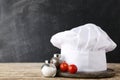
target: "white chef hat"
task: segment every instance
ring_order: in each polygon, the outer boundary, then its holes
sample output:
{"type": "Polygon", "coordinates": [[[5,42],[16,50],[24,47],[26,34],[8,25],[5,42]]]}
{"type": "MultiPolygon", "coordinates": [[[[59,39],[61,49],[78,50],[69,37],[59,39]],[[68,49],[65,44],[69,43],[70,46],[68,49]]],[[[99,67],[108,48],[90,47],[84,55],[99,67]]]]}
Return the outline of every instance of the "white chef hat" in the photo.
{"type": "Polygon", "coordinates": [[[65,61],[69,64],[75,64],[77,67],[79,72],[80,71],[88,71],[86,72],[95,71],[101,71],[106,70],[107,67],[106,62],[106,55],[105,53],[113,50],[114,48],[115,50],[116,45],[110,38],[107,34],[106,32],[105,32],[99,27],[93,24],[89,23],[90,24],[86,24],[66,31],[60,32],[52,36],[51,40],[50,40],[53,45],[58,48],[61,49],[61,59],[65,61]]]}

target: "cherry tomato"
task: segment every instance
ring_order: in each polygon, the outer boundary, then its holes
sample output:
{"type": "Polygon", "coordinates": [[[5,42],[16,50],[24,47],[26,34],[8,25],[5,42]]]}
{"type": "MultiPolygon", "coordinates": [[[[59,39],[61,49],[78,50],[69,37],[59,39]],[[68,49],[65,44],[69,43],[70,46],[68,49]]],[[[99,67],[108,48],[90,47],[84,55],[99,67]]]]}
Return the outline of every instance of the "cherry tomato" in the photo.
{"type": "Polygon", "coordinates": [[[60,69],[63,73],[64,72],[68,71],[68,64],[66,62],[62,62],[60,65],[60,69]]]}
{"type": "Polygon", "coordinates": [[[68,72],[72,74],[76,73],[77,71],[77,66],[73,64],[72,64],[68,66],[68,72]]]}

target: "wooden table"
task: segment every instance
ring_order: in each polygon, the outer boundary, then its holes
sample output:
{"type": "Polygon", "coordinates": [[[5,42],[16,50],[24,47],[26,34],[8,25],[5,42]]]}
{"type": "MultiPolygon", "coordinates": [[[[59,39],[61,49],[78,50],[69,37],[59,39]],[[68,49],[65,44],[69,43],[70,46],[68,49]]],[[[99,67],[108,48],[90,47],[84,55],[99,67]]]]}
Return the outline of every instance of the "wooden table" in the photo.
{"type": "MultiPolygon", "coordinates": [[[[42,64],[43,63],[0,63],[0,80],[87,80],[88,79],[84,79],[69,78],[58,77],[52,78],[46,78],[42,76],[40,68],[42,64]]],[[[111,68],[115,70],[116,74],[116,76],[111,78],[109,78],[99,79],[100,80],[120,80],[120,64],[110,63],[108,64],[108,68],[111,68]]],[[[88,80],[93,80],[93,79],[89,79],[88,80]]],[[[99,80],[97,79],[95,79],[94,80],[97,80],[99,80]]]]}

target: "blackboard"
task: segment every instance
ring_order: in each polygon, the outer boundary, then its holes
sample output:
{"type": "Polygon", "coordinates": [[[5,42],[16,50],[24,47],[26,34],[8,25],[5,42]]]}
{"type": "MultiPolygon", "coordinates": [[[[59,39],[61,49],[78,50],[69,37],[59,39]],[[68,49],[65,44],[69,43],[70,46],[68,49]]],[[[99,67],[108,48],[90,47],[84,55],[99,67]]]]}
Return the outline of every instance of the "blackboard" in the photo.
{"type": "Polygon", "coordinates": [[[58,32],[70,29],[74,27],[88,23],[93,23],[99,26],[108,33],[108,34],[113,40],[113,41],[117,43],[117,48],[113,51],[109,53],[107,53],[107,61],[110,62],[120,62],[120,55],[119,53],[120,49],[119,43],[120,45],[120,36],[119,38],[120,30],[120,1],[118,0],[0,0],[0,62],[41,62],[52,57],[54,53],[60,53],[60,50],[52,46],[51,42],[50,44],[50,39],[52,35],[58,32]]]}

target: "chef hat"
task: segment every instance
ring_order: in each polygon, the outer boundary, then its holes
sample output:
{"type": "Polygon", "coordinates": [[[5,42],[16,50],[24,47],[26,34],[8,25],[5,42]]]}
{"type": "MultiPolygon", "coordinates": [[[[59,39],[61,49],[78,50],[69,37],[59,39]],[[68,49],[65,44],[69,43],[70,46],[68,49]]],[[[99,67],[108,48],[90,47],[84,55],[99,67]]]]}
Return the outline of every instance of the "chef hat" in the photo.
{"type": "Polygon", "coordinates": [[[80,71],[88,71],[86,72],[95,71],[101,71],[106,70],[107,67],[106,62],[106,55],[105,53],[113,50],[114,48],[115,50],[116,45],[110,38],[107,34],[106,32],[105,32],[99,27],[93,24],[89,24],[91,23],[87,24],[74,28],[70,30],[65,30],[67,31],[60,32],[52,36],[51,40],[50,40],[53,45],[58,48],[61,49],[61,59],[65,61],[69,64],[75,64],[77,67],[79,72],[80,71]]]}

